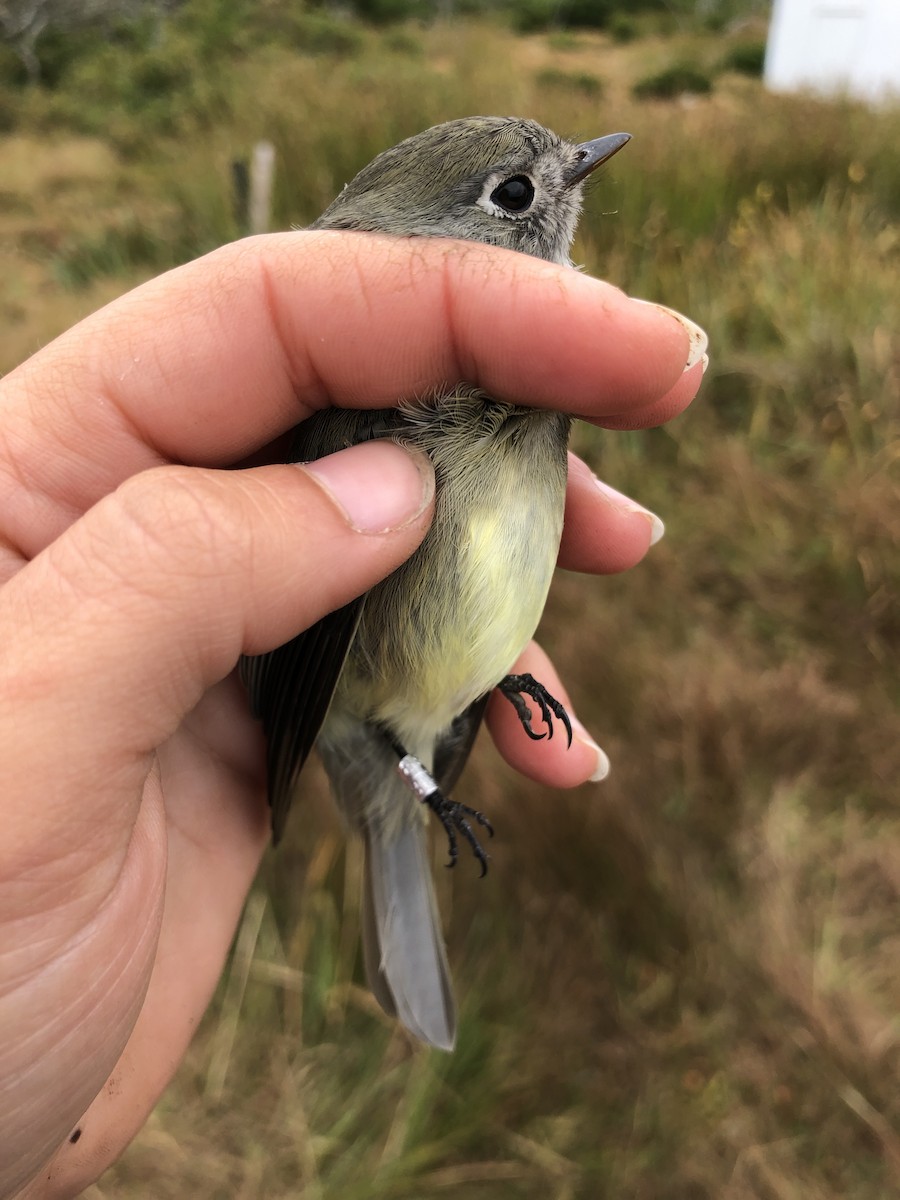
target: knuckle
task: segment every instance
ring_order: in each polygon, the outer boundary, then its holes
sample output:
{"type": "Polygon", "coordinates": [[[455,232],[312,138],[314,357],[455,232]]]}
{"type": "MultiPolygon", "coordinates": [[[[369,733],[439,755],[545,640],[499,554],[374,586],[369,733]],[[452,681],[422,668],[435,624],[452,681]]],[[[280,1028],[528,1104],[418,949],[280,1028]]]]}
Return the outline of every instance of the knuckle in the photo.
{"type": "Polygon", "coordinates": [[[233,567],[246,537],[247,523],[237,498],[213,472],[179,466],[164,466],[133,476],[114,493],[111,535],[131,540],[145,560],[164,576],[172,572],[196,574],[221,573],[233,567]]]}

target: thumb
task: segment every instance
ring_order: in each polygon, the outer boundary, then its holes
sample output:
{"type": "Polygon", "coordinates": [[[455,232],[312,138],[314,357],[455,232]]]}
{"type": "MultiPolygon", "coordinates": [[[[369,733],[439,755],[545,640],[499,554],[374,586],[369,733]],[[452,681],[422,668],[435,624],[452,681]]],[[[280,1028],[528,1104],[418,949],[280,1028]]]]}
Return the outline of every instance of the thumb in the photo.
{"type": "Polygon", "coordinates": [[[172,733],[207,688],[230,673],[241,653],[257,653],[274,648],[385,577],[416,549],[428,526],[434,487],[431,464],[387,441],[374,441],[305,465],[271,466],[235,472],[166,466],[138,474],[96,505],[13,578],[0,593],[0,728],[16,729],[5,789],[24,798],[42,796],[41,809],[29,802],[13,807],[28,843],[38,835],[59,838],[68,825],[64,811],[74,798],[91,797],[91,823],[112,832],[132,825],[136,811],[121,803],[123,787],[138,798],[150,753],[172,733]]]}
{"type": "MultiPolygon", "coordinates": [[[[60,1171],[59,1196],[74,1172],[78,1178],[126,1144],[176,1063],[210,993],[258,852],[247,823],[223,819],[211,799],[203,812],[221,823],[208,831],[217,848],[209,854],[178,823],[189,800],[162,811],[159,774],[149,775],[154,750],[166,741],[171,780],[196,734],[186,721],[181,738],[169,738],[206,690],[231,672],[240,653],[269,650],[380,580],[413,551],[428,526],[433,485],[431,466],[390,443],[373,441],[311,464],[229,472],[166,466],[134,476],[82,516],[0,590],[0,821],[0,919],[13,938],[1,957],[0,1022],[19,1034],[3,1043],[0,1112],[10,1135],[0,1152],[0,1194],[35,1171],[98,1093],[124,1048],[122,1078],[93,1108],[99,1138],[60,1171]]],[[[241,736],[240,710],[218,704],[229,725],[219,742],[227,749],[241,736]]],[[[210,774],[221,788],[228,778],[213,758],[210,774]]],[[[186,769],[178,795],[197,795],[186,769]]]]}

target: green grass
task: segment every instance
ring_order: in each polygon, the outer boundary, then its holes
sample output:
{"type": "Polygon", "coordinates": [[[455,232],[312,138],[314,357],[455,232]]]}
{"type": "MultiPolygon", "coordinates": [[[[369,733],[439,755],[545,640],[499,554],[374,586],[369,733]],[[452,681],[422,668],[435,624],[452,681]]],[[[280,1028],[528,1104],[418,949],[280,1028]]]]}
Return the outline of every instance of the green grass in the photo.
{"type": "Polygon", "coordinates": [[[362,985],[357,950],[358,850],[348,851],[313,770],[306,819],[268,859],[220,990],[179,1077],[134,1147],[92,1193],[97,1197],[495,1198],[877,1200],[900,1191],[898,903],[900,824],[897,807],[900,610],[900,164],[900,112],[765,95],[756,80],[729,73],[688,106],[632,99],[637,79],[686,59],[712,70],[729,52],[728,36],[641,37],[624,45],[588,32],[515,39],[498,25],[461,23],[429,29],[365,30],[309,45],[250,47],[187,79],[146,72],[159,101],[138,116],[134,75],[110,57],[81,63],[69,89],[18,93],[11,119],[24,149],[0,196],[0,308],[19,356],[107,293],[234,235],[228,164],[263,135],[277,144],[276,227],[308,222],[372,154],[433,121],[477,111],[520,112],[579,138],[627,128],[635,140],[591,188],[576,254],[590,272],[687,311],[710,331],[712,366],[693,409],[663,430],[615,435],[579,427],[576,444],[606,478],[664,516],[668,534],[635,572],[602,580],[560,575],[541,632],[562,667],[580,712],[614,760],[608,782],[555,795],[519,780],[482,744],[458,792],[490,812],[498,830],[490,876],[437,871],[462,1014],[459,1048],[451,1058],[416,1048],[381,1015],[362,985]],[[603,78],[603,102],[560,79],[603,78]],[[62,150],[73,134],[90,139],[68,163],[62,150]],[[41,144],[53,146],[29,187],[41,144]],[[82,166],[87,145],[97,145],[93,172],[82,166]]]}

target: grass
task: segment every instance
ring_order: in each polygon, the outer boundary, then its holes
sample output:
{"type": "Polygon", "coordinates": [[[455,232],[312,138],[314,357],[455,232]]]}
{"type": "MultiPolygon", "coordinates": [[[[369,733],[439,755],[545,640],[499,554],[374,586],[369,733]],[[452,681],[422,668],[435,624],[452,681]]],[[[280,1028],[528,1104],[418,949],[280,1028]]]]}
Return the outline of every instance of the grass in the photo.
{"type": "Polygon", "coordinates": [[[693,1200],[877,1200],[900,1191],[898,896],[900,885],[898,686],[900,506],[900,167],[896,158],[900,113],[765,94],[751,77],[720,75],[712,95],[683,103],[632,99],[637,79],[688,59],[712,70],[731,45],[725,35],[643,36],[623,44],[586,32],[515,39],[498,27],[461,21],[449,27],[355,32],[302,50],[262,47],[219,63],[208,78],[173,81],[143,121],[135,115],[125,69],[103,75],[105,98],[85,99],[84,78],[100,78],[97,63],[81,65],[79,90],[17,94],[12,132],[0,142],[0,290],[5,368],[118,290],[236,233],[228,195],[229,162],[265,135],[278,147],[277,226],[311,220],[348,176],[379,149],[433,121],[474,111],[523,112],[577,137],[628,128],[636,138],[592,188],[576,254],[591,272],[687,311],[710,331],[713,363],[694,409],[662,430],[617,435],[579,428],[578,447],[606,478],[664,516],[668,534],[635,572],[601,581],[561,573],[541,630],[586,720],[614,760],[609,781],[571,794],[550,794],[518,779],[482,744],[458,792],[489,810],[498,828],[493,869],[483,885],[464,869],[438,873],[462,1015],[459,1049],[451,1058],[416,1048],[383,1018],[362,986],[357,951],[358,849],[346,850],[316,768],[309,777],[308,818],[266,862],[217,997],[178,1079],[129,1153],[92,1192],[92,1197],[423,1197],[693,1200]],[[603,78],[603,102],[568,82],[603,78]]]}

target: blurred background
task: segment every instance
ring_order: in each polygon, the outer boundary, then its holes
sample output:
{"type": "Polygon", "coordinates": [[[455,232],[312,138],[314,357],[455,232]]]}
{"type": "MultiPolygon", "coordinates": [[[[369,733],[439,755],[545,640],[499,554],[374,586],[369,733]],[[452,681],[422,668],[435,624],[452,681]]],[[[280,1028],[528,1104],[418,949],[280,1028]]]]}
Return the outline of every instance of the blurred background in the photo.
{"type": "Polygon", "coordinates": [[[273,229],[306,224],[375,152],[436,121],[479,112],[532,116],[574,140],[626,129],[635,139],[591,185],[575,257],[593,274],[687,312],[710,332],[711,368],[692,410],[663,429],[625,434],[578,427],[575,445],[605,479],[663,516],[668,533],[634,572],[601,580],[560,573],[540,634],[570,686],[577,710],[613,759],[607,782],[557,794],[514,777],[483,737],[456,794],[492,814],[492,872],[481,882],[468,859],[447,873],[439,837],[435,861],[462,1018],[455,1054],[423,1051],[383,1017],[363,986],[358,947],[359,849],[346,845],[314,764],[305,774],[306,814],[267,862],[250,900],[219,992],[175,1083],[126,1157],[88,1194],[92,1197],[357,1198],[728,1200],[866,1200],[900,1195],[900,807],[898,544],[900,540],[900,109],[804,95],[769,95],[760,82],[769,11],[755,0],[363,0],[342,6],[279,0],[89,3],[0,0],[0,370],[8,370],[81,316],[146,278],[245,232],[233,195],[232,168],[263,138],[276,147],[273,229]]]}

